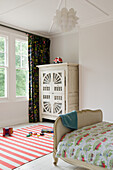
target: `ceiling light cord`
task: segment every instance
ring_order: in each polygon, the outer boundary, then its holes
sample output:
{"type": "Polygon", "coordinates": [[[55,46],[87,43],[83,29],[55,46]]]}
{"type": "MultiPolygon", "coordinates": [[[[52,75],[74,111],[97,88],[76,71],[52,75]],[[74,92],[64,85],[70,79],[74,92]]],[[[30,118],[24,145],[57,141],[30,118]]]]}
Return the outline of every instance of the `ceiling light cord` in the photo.
{"type": "MultiPolygon", "coordinates": [[[[53,20],[52,20],[48,33],[50,33],[54,24],[53,20]]],[[[59,10],[63,1],[64,0],[60,0],[57,8],[59,10]]]]}
{"type": "Polygon", "coordinates": [[[66,0],[65,1],[65,9],[66,7],[66,0]]]}
{"type": "Polygon", "coordinates": [[[63,1],[64,0],[60,0],[60,1],[57,8],[59,10],[63,1]]]}

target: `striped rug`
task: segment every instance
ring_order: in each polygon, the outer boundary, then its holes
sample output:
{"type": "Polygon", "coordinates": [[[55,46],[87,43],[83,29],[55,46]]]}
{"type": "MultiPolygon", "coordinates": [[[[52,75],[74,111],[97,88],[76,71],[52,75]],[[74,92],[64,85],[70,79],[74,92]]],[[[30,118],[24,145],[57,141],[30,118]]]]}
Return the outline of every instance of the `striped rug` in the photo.
{"type": "Polygon", "coordinates": [[[49,128],[51,127],[40,125],[35,125],[15,130],[12,136],[3,137],[1,132],[0,135],[0,170],[10,170],[16,168],[33,160],[48,154],[52,152],[53,150],[53,134],[47,133],[43,136],[36,137],[35,135],[28,137],[25,136],[30,132],[37,132],[37,134],[40,134],[42,128],[49,128]]]}

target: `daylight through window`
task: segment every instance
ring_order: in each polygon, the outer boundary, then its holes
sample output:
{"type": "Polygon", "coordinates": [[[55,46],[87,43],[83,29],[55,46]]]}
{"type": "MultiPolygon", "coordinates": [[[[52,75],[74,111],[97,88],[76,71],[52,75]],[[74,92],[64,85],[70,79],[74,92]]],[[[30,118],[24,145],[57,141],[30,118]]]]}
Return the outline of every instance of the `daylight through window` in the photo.
{"type": "Polygon", "coordinates": [[[15,52],[16,68],[16,97],[28,97],[28,84],[29,86],[28,79],[28,42],[26,41],[20,40],[16,40],[15,43],[15,52]]]}
{"type": "Polygon", "coordinates": [[[7,72],[8,68],[8,42],[7,44],[8,38],[5,36],[0,36],[0,99],[1,97],[3,98],[7,97],[7,74],[8,70],[7,72]]]}

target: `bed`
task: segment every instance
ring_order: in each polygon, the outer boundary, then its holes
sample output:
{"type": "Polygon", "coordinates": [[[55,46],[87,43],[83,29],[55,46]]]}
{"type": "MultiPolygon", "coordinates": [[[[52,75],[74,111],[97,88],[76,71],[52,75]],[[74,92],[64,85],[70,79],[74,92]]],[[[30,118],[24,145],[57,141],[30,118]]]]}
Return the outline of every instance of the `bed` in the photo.
{"type": "Polygon", "coordinates": [[[101,121],[103,120],[103,115],[101,110],[83,110],[77,112],[78,125],[78,129],[73,131],[68,128],[67,128],[62,124],[61,117],[58,117],[55,122],[54,127],[54,149],[53,151],[54,165],[57,165],[58,159],[59,158],[63,159],[63,160],[76,166],[87,168],[91,170],[103,170],[103,168],[108,169],[113,169],[113,123],[105,122],[101,121]],[[94,151],[93,153],[91,152],[94,151]]]}

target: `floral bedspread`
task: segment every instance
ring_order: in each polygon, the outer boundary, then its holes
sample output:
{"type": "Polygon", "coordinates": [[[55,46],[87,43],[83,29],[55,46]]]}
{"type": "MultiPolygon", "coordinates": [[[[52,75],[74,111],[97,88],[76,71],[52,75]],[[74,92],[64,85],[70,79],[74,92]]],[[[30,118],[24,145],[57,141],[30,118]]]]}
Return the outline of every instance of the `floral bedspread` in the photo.
{"type": "Polygon", "coordinates": [[[66,135],[62,137],[61,142],[59,143],[56,155],[56,157],[70,158],[75,159],[89,163],[95,165],[105,168],[111,169],[113,170],[113,123],[103,122],[82,128],[66,134],[66,135]]]}

